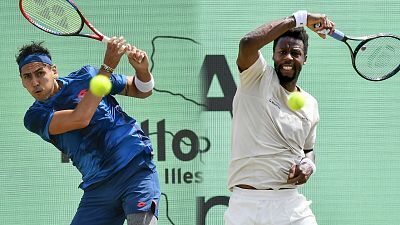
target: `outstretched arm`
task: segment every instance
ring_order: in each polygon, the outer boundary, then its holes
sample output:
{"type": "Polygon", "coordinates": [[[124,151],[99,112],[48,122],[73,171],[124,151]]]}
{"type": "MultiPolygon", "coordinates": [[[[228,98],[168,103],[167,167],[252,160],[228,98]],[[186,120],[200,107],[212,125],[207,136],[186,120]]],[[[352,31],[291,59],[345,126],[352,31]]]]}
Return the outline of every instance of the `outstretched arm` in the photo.
{"type": "MultiPolygon", "coordinates": [[[[281,35],[290,29],[300,25],[299,24],[301,17],[299,18],[295,12],[298,21],[296,25],[296,19],[294,15],[267,23],[259,27],[247,34],[240,40],[239,49],[239,53],[237,59],[237,64],[239,71],[243,71],[247,69],[258,59],[259,55],[258,51],[263,47],[269,43],[273,41],[281,35]]],[[[303,18],[305,21],[305,25],[315,32],[325,29],[332,30],[334,25],[331,21],[327,20],[326,16],[323,14],[312,14],[305,12],[306,13],[303,18]],[[318,23],[323,25],[315,29],[313,25],[318,23]]],[[[323,38],[326,38],[325,34],[321,34],[317,34],[323,38]]]]}
{"type": "Polygon", "coordinates": [[[294,17],[288,17],[283,19],[277,20],[263,25],[250,32],[243,37],[240,41],[239,48],[239,53],[237,59],[237,65],[240,71],[243,71],[250,67],[257,60],[259,56],[259,50],[266,45],[274,40],[288,30],[295,27],[295,21],[294,17]]]}

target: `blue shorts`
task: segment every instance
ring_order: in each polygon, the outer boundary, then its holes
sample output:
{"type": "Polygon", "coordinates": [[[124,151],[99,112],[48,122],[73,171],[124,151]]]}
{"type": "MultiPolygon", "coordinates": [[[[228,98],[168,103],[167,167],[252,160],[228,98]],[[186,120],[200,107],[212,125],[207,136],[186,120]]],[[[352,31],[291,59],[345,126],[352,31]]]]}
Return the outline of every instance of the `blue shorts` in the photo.
{"type": "Polygon", "coordinates": [[[143,152],[136,156],[127,166],[107,180],[90,186],[85,190],[77,211],[71,225],[123,225],[127,214],[151,211],[158,217],[158,204],[160,196],[160,192],[158,176],[155,165],[150,154],[143,152]]]}

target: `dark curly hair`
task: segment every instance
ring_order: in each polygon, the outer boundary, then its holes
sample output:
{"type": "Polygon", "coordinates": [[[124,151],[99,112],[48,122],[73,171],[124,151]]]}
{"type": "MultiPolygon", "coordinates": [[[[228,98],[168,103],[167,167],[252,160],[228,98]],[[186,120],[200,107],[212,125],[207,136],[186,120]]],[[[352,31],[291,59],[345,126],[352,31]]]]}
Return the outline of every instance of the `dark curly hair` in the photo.
{"type": "Polygon", "coordinates": [[[305,55],[307,55],[308,45],[308,35],[303,27],[298,27],[300,28],[294,28],[290,29],[280,36],[274,40],[273,45],[273,51],[275,51],[275,48],[277,43],[280,38],[285,37],[290,37],[301,40],[303,42],[304,46],[304,51],[305,55]]]}
{"type": "Polygon", "coordinates": [[[18,65],[22,59],[29,55],[37,53],[47,55],[50,59],[51,61],[51,56],[49,50],[46,48],[42,46],[43,42],[35,42],[33,40],[31,44],[27,44],[21,47],[15,57],[16,57],[16,61],[18,65]]]}

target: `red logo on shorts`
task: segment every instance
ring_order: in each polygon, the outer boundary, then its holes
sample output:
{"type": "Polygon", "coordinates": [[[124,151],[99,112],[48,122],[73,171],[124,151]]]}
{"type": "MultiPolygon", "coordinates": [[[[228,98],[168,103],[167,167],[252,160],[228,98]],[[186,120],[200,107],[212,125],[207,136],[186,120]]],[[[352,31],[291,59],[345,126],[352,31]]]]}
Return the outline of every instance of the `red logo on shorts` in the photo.
{"type": "Polygon", "coordinates": [[[139,202],[137,205],[137,207],[141,208],[145,206],[147,204],[144,202],[139,202]]]}

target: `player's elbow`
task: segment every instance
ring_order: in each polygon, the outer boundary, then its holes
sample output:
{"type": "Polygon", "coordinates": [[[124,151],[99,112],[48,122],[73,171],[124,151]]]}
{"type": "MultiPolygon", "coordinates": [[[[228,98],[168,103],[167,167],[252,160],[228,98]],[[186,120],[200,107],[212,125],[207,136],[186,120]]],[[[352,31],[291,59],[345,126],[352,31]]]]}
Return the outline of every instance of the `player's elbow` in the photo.
{"type": "Polygon", "coordinates": [[[253,39],[251,36],[247,35],[245,35],[245,36],[241,38],[239,45],[239,48],[242,49],[248,49],[251,45],[252,47],[253,39]]]}
{"type": "Polygon", "coordinates": [[[144,93],[145,94],[143,98],[145,98],[150,97],[153,93],[152,89],[151,91],[144,93]]]}
{"type": "Polygon", "coordinates": [[[86,127],[90,124],[91,118],[84,118],[86,119],[82,120],[80,124],[81,128],[85,128],[86,127]]]}
{"type": "Polygon", "coordinates": [[[152,95],[153,91],[152,90],[147,92],[142,92],[137,95],[137,98],[144,99],[150,97],[152,95]]]}
{"type": "Polygon", "coordinates": [[[257,54],[257,53],[259,49],[259,45],[258,47],[256,40],[255,42],[255,38],[248,35],[246,35],[240,40],[239,47],[239,54],[238,58],[243,58],[247,59],[250,56],[257,54]]]}
{"type": "Polygon", "coordinates": [[[82,129],[86,127],[90,124],[91,119],[83,117],[84,118],[81,118],[75,121],[75,128],[78,129],[82,129]]]}
{"type": "Polygon", "coordinates": [[[75,113],[77,114],[73,114],[70,122],[72,123],[70,124],[74,124],[75,129],[81,129],[87,127],[89,125],[92,118],[93,114],[86,113],[84,114],[75,113]]]}

